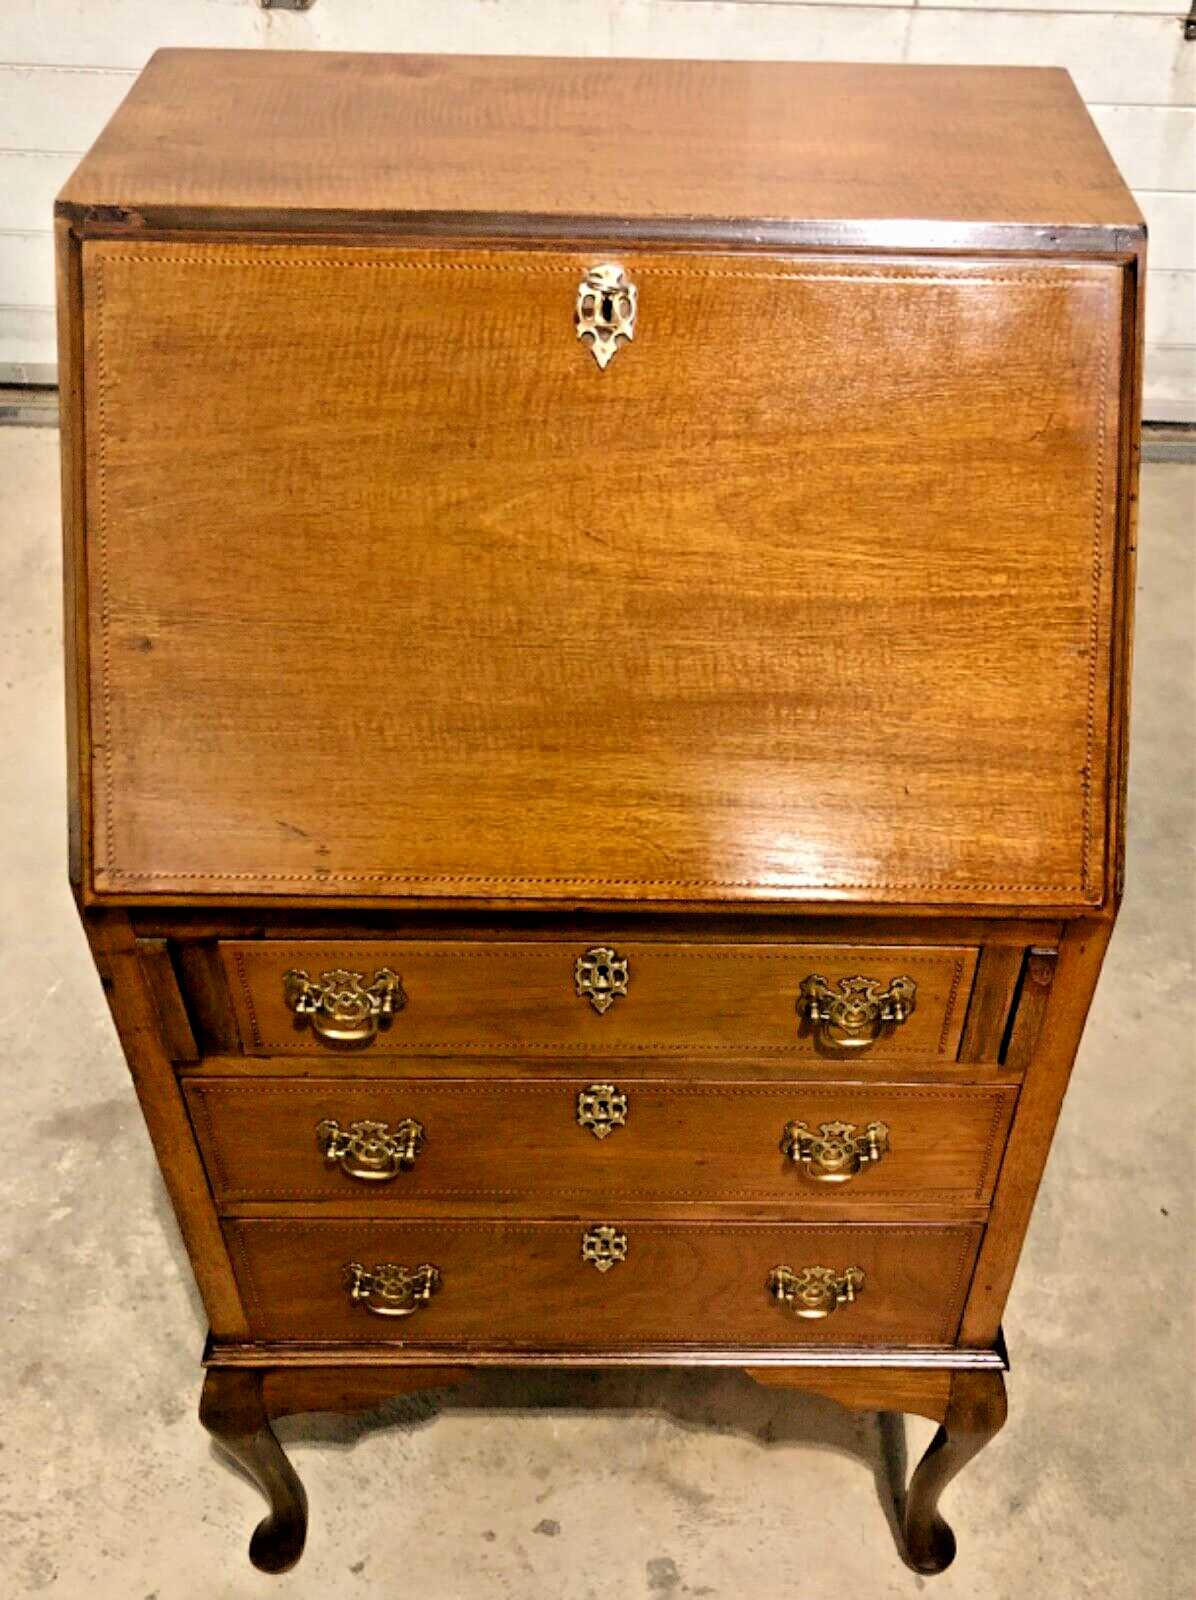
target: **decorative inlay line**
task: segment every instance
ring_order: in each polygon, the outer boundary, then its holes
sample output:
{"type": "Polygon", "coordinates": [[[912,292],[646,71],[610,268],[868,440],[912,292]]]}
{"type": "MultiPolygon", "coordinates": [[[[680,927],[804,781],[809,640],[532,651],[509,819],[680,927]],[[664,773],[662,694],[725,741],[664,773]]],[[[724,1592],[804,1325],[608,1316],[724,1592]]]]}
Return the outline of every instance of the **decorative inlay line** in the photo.
{"type": "Polygon", "coordinates": [[[958,958],[954,964],[952,982],[945,1002],[942,1026],[938,1042],[938,1055],[946,1053],[947,1044],[953,1019],[963,972],[963,960],[958,958]]]}
{"type": "MultiPolygon", "coordinates": [[[[1093,780],[1092,763],[1095,740],[1100,593],[1103,583],[1102,545],[1109,380],[1109,317],[1102,318],[1100,354],[1101,365],[1094,518],[1085,762],[1081,780],[1081,852],[1079,877],[1059,883],[867,879],[856,880],[652,878],[347,871],[289,872],[191,872],[119,868],[115,825],[111,703],[111,617],[108,579],[107,500],[108,376],[105,343],[105,267],[109,262],[160,267],[350,268],[376,271],[485,272],[519,273],[526,276],[573,275],[588,252],[572,252],[568,264],[512,261],[507,254],[491,259],[379,258],[344,250],[336,255],[303,255],[284,245],[245,245],[234,255],[214,255],[201,247],[164,245],[153,254],[100,247],[96,257],[98,476],[101,666],[99,745],[103,762],[103,854],[97,845],[94,878],[116,884],[250,882],[269,893],[262,885],[359,884],[423,887],[473,885],[479,892],[516,890],[520,885],[557,888],[580,893],[616,888],[774,891],[778,895],[834,890],[883,890],[906,894],[1094,894],[1091,869],[1093,780]]],[[[820,270],[806,262],[791,271],[745,263],[735,268],[636,266],[637,275],[665,278],[719,278],[810,283],[887,283],[932,287],[964,285],[1076,290],[1094,289],[1107,300],[1108,275],[1076,271],[1047,277],[1032,263],[1022,270],[977,274],[949,264],[938,270],[860,267],[820,270]]]]}
{"type": "Polygon", "coordinates": [[[243,952],[238,950],[234,952],[234,962],[243,996],[254,1043],[265,1049],[265,1043],[259,1025],[251,987],[249,983],[243,952]]]}

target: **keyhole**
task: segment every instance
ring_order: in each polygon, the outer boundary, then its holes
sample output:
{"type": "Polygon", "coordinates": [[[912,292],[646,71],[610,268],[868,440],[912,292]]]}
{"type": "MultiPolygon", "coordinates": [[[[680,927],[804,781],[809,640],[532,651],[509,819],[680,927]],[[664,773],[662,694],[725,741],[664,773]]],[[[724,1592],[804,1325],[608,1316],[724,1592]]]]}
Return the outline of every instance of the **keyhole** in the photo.
{"type": "Polygon", "coordinates": [[[603,295],[601,302],[601,314],[604,321],[608,323],[613,321],[614,312],[613,305],[613,298],[609,295],[603,295]]]}

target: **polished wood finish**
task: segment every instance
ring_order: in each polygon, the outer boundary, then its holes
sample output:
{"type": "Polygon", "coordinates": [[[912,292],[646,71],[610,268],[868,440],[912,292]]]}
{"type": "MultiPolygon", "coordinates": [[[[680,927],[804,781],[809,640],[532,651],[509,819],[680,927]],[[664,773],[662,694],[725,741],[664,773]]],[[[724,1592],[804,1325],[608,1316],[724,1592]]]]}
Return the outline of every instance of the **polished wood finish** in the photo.
{"type": "Polygon", "coordinates": [[[1025,1072],[1031,1064],[1047,1008],[1053,982],[1057,951],[1038,951],[1031,949],[1025,961],[1016,1010],[1004,1055],[1005,1064],[1010,1070],[1025,1072]]]}
{"type": "Polygon", "coordinates": [[[279,1571],[301,1551],[306,1507],[270,1419],[309,1409],[359,1410],[406,1388],[458,1381],[472,1366],[730,1365],[867,1410],[905,1409],[943,1424],[907,1491],[902,1534],[915,1571],[941,1571],[954,1550],[937,1498],[1005,1418],[1000,1321],[1121,893],[1145,230],[1063,73],[726,63],[504,61],[161,52],[59,200],[71,880],[210,1322],[203,1420],[271,1500],[253,1559],[279,1571]],[[331,1049],[285,1008],[283,971],[399,970],[407,1003],[367,1046],[331,1049]],[[828,1050],[797,1017],[802,977],[899,976],[919,984],[915,1011],[864,1052],[828,1050]],[[316,1146],[315,1121],[419,1116],[428,1138],[409,1172],[367,1194],[316,1146]],[[831,1194],[785,1163],[780,1128],[799,1119],[887,1123],[890,1151],[831,1194]],[[571,322],[578,279],[601,261],[621,264],[641,293],[635,338],[600,372],[571,322]],[[440,1290],[400,1325],[351,1302],[342,1275],[352,1261],[439,1266],[440,1290]],[[778,1265],[862,1269],[861,1291],[823,1321],[799,1321],[766,1287],[778,1265]],[[601,1016],[574,990],[573,962],[598,944],[630,957],[630,988],[601,1016]],[[593,1082],[628,1092],[630,1120],[601,1142],[575,1122],[576,1093],[593,1082]],[[581,1254],[582,1234],[603,1224],[627,1234],[628,1255],[601,1275],[581,1254]]]}
{"type": "Polygon", "coordinates": [[[396,1335],[396,1324],[351,1303],[343,1273],[349,1262],[436,1266],[444,1279],[440,1291],[398,1330],[405,1344],[445,1351],[482,1347],[636,1345],[649,1358],[652,1345],[703,1344],[715,1326],[719,1337],[737,1345],[841,1342],[946,1346],[953,1340],[979,1236],[977,1227],[923,1224],[870,1226],[665,1223],[643,1222],[610,1207],[579,1222],[387,1221],[315,1222],[240,1220],[225,1223],[254,1336],[267,1340],[375,1341],[396,1335]],[[767,1275],[780,1264],[862,1269],[866,1283],[855,1302],[818,1321],[798,1320],[768,1294],[767,1275]],[[627,1258],[602,1273],[582,1257],[582,1235],[593,1225],[613,1225],[627,1237],[627,1258]]]}
{"type": "Polygon", "coordinates": [[[957,1372],[951,1375],[949,1396],[943,1422],[911,1479],[902,1522],[908,1563],[917,1571],[928,1574],[942,1571],[954,1560],[956,1545],[954,1534],[937,1509],[939,1497],[952,1478],[993,1438],[1006,1421],[1007,1407],[1004,1379],[999,1372],[957,1372]]]}
{"type": "Polygon", "coordinates": [[[184,1079],[184,1089],[218,1204],[224,1212],[242,1202],[326,1201],[332,1210],[413,1212],[431,1199],[480,1205],[558,1202],[589,1206],[631,1201],[767,1203],[772,1209],[852,1212],[871,1203],[917,1216],[929,1209],[984,1216],[1017,1092],[1010,1086],[919,1086],[720,1082],[704,1076],[698,1082],[636,1081],[628,1094],[627,1122],[599,1139],[577,1122],[577,1100],[594,1078],[490,1081],[462,1077],[396,1081],[184,1079]],[[427,1140],[410,1170],[387,1182],[357,1180],[323,1154],[314,1130],[324,1120],[398,1123],[409,1117],[421,1123],[427,1140]],[[823,1123],[886,1124],[888,1150],[845,1183],[818,1182],[781,1151],[785,1125],[799,1119],[816,1129],[823,1123]]]}
{"type": "Polygon", "coordinates": [[[808,1367],[775,1366],[746,1368],[747,1375],[758,1383],[771,1387],[795,1388],[819,1394],[855,1411],[887,1411],[917,1414],[940,1423],[946,1412],[954,1374],[949,1370],[872,1368],[814,1366],[808,1367]]]}
{"type": "Polygon", "coordinates": [[[267,1498],[271,1510],[254,1531],[249,1551],[251,1561],[261,1570],[280,1574],[294,1566],[303,1552],[307,1525],[307,1495],[273,1432],[263,1393],[264,1373],[247,1369],[210,1369],[206,1375],[200,1403],[200,1420],[224,1451],[230,1455],[267,1498]]]}
{"type": "Polygon", "coordinates": [[[926,1574],[939,1573],[952,1563],[956,1552],[955,1535],[938,1510],[939,1496],[954,1477],[1004,1425],[1007,1413],[1004,1377],[1000,1370],[942,1371],[836,1367],[783,1368],[747,1368],[754,1381],[771,1386],[796,1387],[831,1398],[854,1411],[911,1412],[941,1423],[938,1431],[916,1468],[897,1511],[904,1558],[915,1571],[926,1574]]]}
{"type": "Polygon", "coordinates": [[[215,942],[188,939],[175,943],[175,968],[196,1035],[208,1053],[240,1050],[240,1033],[233,1009],[224,967],[215,942]]]}
{"type": "Polygon", "coordinates": [[[271,1510],[254,1531],[249,1548],[250,1561],[261,1570],[276,1575],[292,1568],[302,1554],[307,1532],[307,1496],[278,1442],[271,1425],[279,1417],[312,1412],[354,1413],[373,1409],[385,1399],[415,1390],[448,1387],[462,1382],[470,1373],[467,1367],[411,1369],[262,1369],[211,1367],[206,1374],[198,1414],[203,1425],[265,1495],[271,1510]]]}
{"type": "Polygon", "coordinates": [[[153,994],[158,1016],[163,1045],[174,1061],[191,1063],[198,1060],[200,1054],[174,968],[168,940],[138,938],[137,944],[144,976],[153,994]]]}
{"type": "MultiPolygon", "coordinates": [[[[620,1368],[645,1365],[774,1370],[865,1367],[871,1372],[1006,1371],[1007,1362],[1002,1349],[951,1346],[819,1343],[803,1344],[791,1341],[779,1344],[653,1344],[647,1347],[629,1341],[585,1346],[471,1346],[467,1352],[470,1367],[527,1369],[560,1367],[574,1369],[620,1368]]],[[[439,1367],[456,1356],[442,1348],[399,1341],[345,1342],[258,1339],[248,1343],[212,1342],[204,1365],[329,1371],[366,1368],[425,1369],[439,1367]]],[[[451,1347],[459,1357],[463,1347],[451,1347]]]]}
{"type": "Polygon", "coordinates": [[[624,938],[616,926],[595,943],[614,948],[629,964],[628,990],[601,1014],[577,990],[574,970],[588,943],[258,941],[225,943],[221,951],[245,1050],[259,1054],[313,1053],[329,1059],[360,1054],[589,1056],[656,1055],[796,1057],[816,1055],[839,1062],[955,1057],[977,958],[969,948],[755,943],[642,943],[624,938]],[[296,967],[313,976],[339,968],[360,971],[367,981],[382,967],[398,972],[407,1002],[370,1042],[347,1049],[326,1042],[287,1006],[283,975],[296,967]],[[861,975],[876,979],[882,989],[898,976],[910,976],[918,986],[913,1014],[864,1050],[827,1048],[798,1012],[801,982],[816,973],[835,988],[843,978],[861,975]]]}
{"type": "Polygon", "coordinates": [[[571,326],[585,256],[545,253],[86,243],[83,250],[94,810],[92,888],[106,892],[483,894],[649,901],[803,899],[1093,906],[1103,899],[1108,734],[1110,613],[1123,269],[1094,262],[873,263],[619,253],[641,296],[636,339],[600,374],[571,326]],[[206,330],[203,362],[177,359],[197,327],[206,330]],[[343,413],[332,446],[325,395],[335,383],[343,413]],[[854,461],[851,499],[839,492],[842,459],[854,461]],[[526,494],[539,508],[529,539],[526,494]]]}
{"type": "Polygon", "coordinates": [[[1067,929],[1050,977],[1050,992],[1038,1042],[1006,1147],[1000,1182],[961,1333],[966,1343],[990,1343],[996,1338],[1037,1193],[1112,927],[1111,920],[1075,920],[1067,929]]]}
{"type": "Polygon", "coordinates": [[[276,1575],[293,1567],[302,1555],[307,1529],[307,1497],[271,1426],[275,1419],[296,1414],[316,1412],[354,1413],[371,1410],[385,1399],[416,1390],[451,1387],[467,1378],[470,1368],[460,1366],[441,1369],[279,1369],[210,1367],[206,1374],[199,1407],[200,1422],[265,1495],[271,1510],[255,1529],[248,1549],[251,1562],[262,1571],[276,1575]]]}
{"type": "Polygon", "coordinates": [[[989,944],[983,952],[973,988],[959,1054],[964,1061],[995,1062],[1002,1060],[1006,1036],[1025,959],[1024,947],[989,944]]]}
{"type": "Polygon", "coordinates": [[[433,228],[491,217],[556,220],[559,227],[646,225],[668,218],[705,237],[732,223],[798,226],[807,219],[871,224],[866,243],[907,248],[920,218],[939,223],[939,236],[960,224],[1038,225],[1040,248],[1050,248],[1046,229],[1136,230],[1142,218],[1064,71],[791,63],[497,58],[160,50],[122,107],[63,190],[59,208],[77,218],[202,222],[228,229],[315,220],[343,229],[356,221],[433,228]],[[901,222],[900,231],[875,228],[883,218],[901,222]]]}
{"type": "Polygon", "coordinates": [[[1022,1076],[1001,1064],[942,1062],[933,1058],[885,1063],[884,1059],[851,1062],[814,1055],[792,1064],[783,1058],[739,1056],[718,1058],[644,1055],[564,1060],[546,1056],[442,1057],[372,1056],[368,1049],[319,1055],[261,1056],[213,1053],[196,1062],[177,1064],[189,1080],[212,1079],[318,1081],[331,1078],[355,1086],[382,1078],[395,1083],[467,1075],[474,1081],[504,1081],[516,1076],[530,1084],[579,1073],[597,1081],[616,1077],[625,1083],[659,1081],[664,1071],[672,1081],[691,1084],[704,1078],[731,1083],[772,1084],[800,1081],[814,1085],[842,1083],[849,1075],[855,1088],[898,1082],[912,1086],[1018,1086],[1022,1076]]]}
{"type": "Polygon", "coordinates": [[[162,1039],[159,1007],[155,1006],[141,955],[125,914],[116,909],[90,915],[86,925],[91,947],[159,1166],[166,1182],[212,1331],[219,1337],[235,1339],[248,1335],[248,1324],[211,1199],[210,1192],[181,1091],[162,1039]]]}

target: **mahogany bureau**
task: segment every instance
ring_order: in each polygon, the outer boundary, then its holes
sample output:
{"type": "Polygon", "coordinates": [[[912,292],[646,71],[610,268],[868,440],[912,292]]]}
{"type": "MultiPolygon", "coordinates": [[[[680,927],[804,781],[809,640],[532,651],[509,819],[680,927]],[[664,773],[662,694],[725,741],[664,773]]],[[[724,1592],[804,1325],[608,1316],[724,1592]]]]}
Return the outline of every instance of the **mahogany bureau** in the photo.
{"type": "Polygon", "coordinates": [[[306,1498],[270,1427],[287,1412],[355,1409],[489,1365],[720,1364],[865,1408],[922,1413],[942,1424],[903,1501],[905,1557],[927,1573],[953,1557],[939,1491],[1005,1420],[1001,1316],[1120,894],[1144,227],[1066,75],[1051,71],[166,51],[155,57],[59,199],[73,889],[211,1323],[200,1417],[270,1499],[251,1559],[280,1572],[302,1552],[306,1498]]]}

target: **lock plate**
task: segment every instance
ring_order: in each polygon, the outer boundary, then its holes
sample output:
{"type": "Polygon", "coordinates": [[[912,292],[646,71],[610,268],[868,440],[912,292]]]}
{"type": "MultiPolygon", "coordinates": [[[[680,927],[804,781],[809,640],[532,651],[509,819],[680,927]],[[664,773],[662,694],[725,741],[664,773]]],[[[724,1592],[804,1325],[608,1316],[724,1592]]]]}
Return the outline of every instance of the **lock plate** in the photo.
{"type": "Polygon", "coordinates": [[[577,338],[590,341],[590,349],[600,369],[605,369],[617,352],[619,340],[633,341],[637,310],[637,290],[617,264],[603,264],[590,269],[578,287],[575,315],[577,338]]]}

